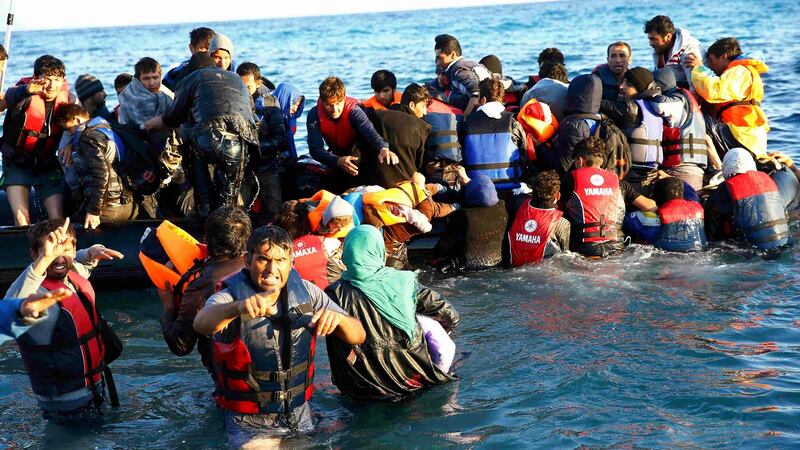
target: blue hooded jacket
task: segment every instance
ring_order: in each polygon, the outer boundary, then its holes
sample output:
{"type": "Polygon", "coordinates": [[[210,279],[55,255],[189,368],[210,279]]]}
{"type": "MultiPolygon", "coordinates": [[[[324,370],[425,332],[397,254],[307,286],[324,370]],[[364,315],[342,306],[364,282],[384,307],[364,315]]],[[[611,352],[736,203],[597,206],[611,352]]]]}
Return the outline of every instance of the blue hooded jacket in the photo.
{"type": "Polygon", "coordinates": [[[289,150],[289,155],[292,161],[297,159],[297,152],[294,140],[294,133],[296,129],[297,120],[302,114],[304,110],[305,99],[301,91],[294,85],[287,83],[280,83],[272,94],[278,99],[281,108],[281,112],[286,130],[289,150]],[[292,105],[302,98],[296,112],[293,114],[289,113],[292,105]]]}
{"type": "Polygon", "coordinates": [[[481,174],[472,178],[471,181],[464,186],[464,206],[470,207],[489,206],[495,206],[498,202],[498,195],[494,184],[488,176],[481,174]]]}

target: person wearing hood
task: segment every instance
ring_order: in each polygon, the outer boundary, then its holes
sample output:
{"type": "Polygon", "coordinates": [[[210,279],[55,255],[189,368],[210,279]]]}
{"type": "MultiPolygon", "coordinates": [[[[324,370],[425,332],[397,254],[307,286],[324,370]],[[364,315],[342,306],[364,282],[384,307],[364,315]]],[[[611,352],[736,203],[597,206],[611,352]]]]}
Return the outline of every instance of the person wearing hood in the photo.
{"type": "Polygon", "coordinates": [[[605,169],[613,170],[620,176],[627,172],[629,161],[630,151],[627,142],[619,129],[605,116],[599,112],[602,99],[603,86],[600,78],[590,74],[585,74],[574,78],[568,86],[564,120],[559,123],[559,128],[554,147],[552,151],[542,151],[537,154],[537,162],[541,161],[542,169],[554,169],[562,176],[568,172],[573,165],[575,158],[575,148],[580,142],[589,137],[596,135],[606,143],[606,160],[603,165],[605,169]]]}
{"type": "Polygon", "coordinates": [[[663,134],[663,119],[655,113],[651,105],[657,96],[661,94],[660,88],[653,82],[653,76],[651,71],[643,67],[636,67],[626,71],[621,87],[621,93],[630,100],[627,104],[637,118],[635,123],[623,129],[631,150],[631,169],[624,178],[630,183],[637,187],[643,194],[648,195],[652,190],[652,185],[658,174],[658,169],[663,160],[663,151],[661,145],[663,134]]]}
{"type": "Polygon", "coordinates": [[[209,44],[208,53],[214,60],[216,66],[224,70],[236,71],[236,65],[233,61],[234,53],[234,47],[230,38],[226,35],[218,33],[210,39],[209,44]]]}
{"type": "Polygon", "coordinates": [[[503,240],[508,221],[508,215],[505,202],[499,199],[495,185],[489,177],[483,174],[470,178],[462,169],[459,175],[462,186],[458,194],[460,207],[448,217],[447,226],[433,253],[442,258],[435,264],[441,270],[447,272],[453,269],[460,270],[477,270],[496,266],[501,263],[503,254],[503,240]]]}
{"type": "Polygon", "coordinates": [[[683,66],[684,55],[693,54],[697,59],[702,59],[703,50],[698,40],[690,34],[688,30],[681,28],[676,28],[670,18],[664,15],[658,15],[647,21],[644,26],[644,32],[648,38],[649,44],[653,49],[653,55],[654,69],[667,69],[673,72],[678,86],[685,89],[689,89],[691,85],[691,70],[683,66]]]}
{"type": "Polygon", "coordinates": [[[395,187],[397,183],[410,180],[414,173],[422,171],[427,140],[431,131],[431,126],[423,119],[427,113],[427,106],[431,99],[426,88],[415,83],[411,83],[403,92],[400,103],[396,105],[392,105],[387,109],[375,111],[372,120],[376,130],[389,145],[400,161],[395,165],[380,165],[377,169],[377,184],[387,189],[395,187]]]}
{"type": "Polygon", "coordinates": [[[770,69],[758,55],[744,55],[737,40],[731,37],[717,39],[708,49],[707,54],[709,67],[704,66],[701,59],[690,53],[684,59],[684,63],[687,68],[692,68],[691,75],[692,86],[700,97],[714,106],[715,115],[707,117],[707,131],[712,138],[717,149],[722,154],[732,148],[745,148],[751,152],[757,161],[767,156],[767,134],[770,129],[767,116],[761,107],[764,96],[764,86],[761,75],[770,69]]]}
{"type": "Polygon", "coordinates": [[[725,179],[724,185],[717,187],[709,196],[705,204],[705,230],[708,241],[717,241],[730,238],[744,238],[748,245],[768,253],[778,251],[789,243],[788,216],[777,185],[766,173],[757,170],[756,163],[749,151],[742,148],[733,148],[726,153],[722,162],[722,173],[725,179]]]}
{"type": "Polygon", "coordinates": [[[192,183],[194,190],[196,210],[201,217],[206,217],[210,211],[221,205],[236,205],[244,176],[248,155],[258,155],[258,134],[255,117],[251,105],[250,93],[240,77],[235,73],[215,67],[214,59],[205,53],[197,53],[191,58],[189,66],[190,74],[182,81],[174,102],[168,111],[145,122],[144,126],[147,130],[181,126],[182,138],[191,144],[195,154],[192,164],[192,183]],[[216,168],[213,185],[208,169],[208,164],[216,168]]]}
{"type": "Polygon", "coordinates": [[[662,93],[654,98],[649,104],[653,111],[663,119],[664,124],[662,142],[663,157],[662,167],[669,175],[677,177],[689,184],[695,191],[703,187],[705,170],[709,165],[718,171],[722,166],[712,142],[706,134],[705,119],[695,95],[687,89],[677,87],[674,69],[658,69],[653,73],[654,81],[660,88],[662,93]]]}
{"type": "Polygon", "coordinates": [[[273,93],[278,100],[281,110],[287,141],[287,147],[282,153],[285,159],[292,161],[297,161],[297,150],[294,138],[297,128],[297,119],[302,116],[305,105],[305,97],[300,89],[289,83],[284,83],[279,84],[273,93]]]}
{"type": "Polygon", "coordinates": [[[487,175],[495,184],[499,192],[508,193],[522,186],[522,175],[527,163],[527,141],[526,134],[522,126],[515,118],[513,113],[506,111],[503,103],[504,89],[501,80],[490,78],[480,82],[480,105],[475,112],[466,116],[461,132],[461,136],[464,150],[463,164],[471,178],[481,174],[487,175]]]}
{"type": "Polygon", "coordinates": [[[132,124],[139,126],[155,116],[165,113],[171,107],[175,94],[161,82],[161,66],[154,58],[144,57],[137,62],[134,67],[134,76],[131,81],[118,96],[119,101],[118,120],[120,124],[132,124]]]}
{"type": "MultiPolygon", "coordinates": [[[[190,37],[190,41],[188,47],[192,56],[198,53],[208,53],[211,39],[216,35],[215,31],[206,27],[199,27],[194,29],[189,33],[190,37]]],[[[189,60],[185,60],[175,67],[167,72],[162,81],[162,84],[171,90],[175,91],[179,82],[188,75],[188,71],[189,60]]]]}
{"type": "Polygon", "coordinates": [[[448,333],[452,333],[459,321],[459,314],[440,294],[420,284],[414,272],[397,270],[384,265],[386,255],[380,231],[369,225],[358,226],[345,238],[342,258],[346,268],[341,280],[328,287],[325,292],[345,311],[363,324],[367,337],[363,344],[352,345],[333,335],[325,339],[330,362],[332,381],[342,393],[356,399],[395,402],[412,398],[426,388],[454,380],[455,376],[439,368],[436,363],[436,350],[428,341],[428,333],[419,324],[417,314],[433,319],[448,333]]]}

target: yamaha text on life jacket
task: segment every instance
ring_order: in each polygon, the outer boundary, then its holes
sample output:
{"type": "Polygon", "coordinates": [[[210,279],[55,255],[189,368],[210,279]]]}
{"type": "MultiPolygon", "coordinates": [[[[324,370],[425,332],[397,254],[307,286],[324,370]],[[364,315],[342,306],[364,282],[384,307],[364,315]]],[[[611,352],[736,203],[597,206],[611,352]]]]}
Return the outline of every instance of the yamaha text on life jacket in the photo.
{"type": "Polygon", "coordinates": [[[542,261],[551,235],[563,213],[555,208],[543,209],[531,206],[528,200],[518,209],[513,223],[508,233],[508,237],[510,249],[510,264],[515,268],[523,265],[542,261]]]}

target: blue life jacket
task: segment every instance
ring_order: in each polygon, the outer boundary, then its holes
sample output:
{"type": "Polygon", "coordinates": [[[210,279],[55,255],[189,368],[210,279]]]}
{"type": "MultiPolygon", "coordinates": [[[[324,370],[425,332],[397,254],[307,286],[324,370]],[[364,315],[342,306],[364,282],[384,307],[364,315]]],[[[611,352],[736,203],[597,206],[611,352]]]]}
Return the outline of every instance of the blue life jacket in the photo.
{"type": "Polygon", "coordinates": [[[426,159],[430,161],[443,160],[448,160],[454,162],[460,162],[462,158],[461,146],[458,140],[458,132],[462,125],[464,119],[462,111],[454,107],[437,100],[434,100],[428,107],[424,120],[432,127],[426,145],[426,159]]]}
{"type": "Polygon", "coordinates": [[[738,174],[726,180],[725,184],[731,196],[734,206],[734,212],[733,225],[741,231],[749,244],[761,250],[770,250],[788,244],[789,240],[788,220],[785,208],[777,186],[773,180],[765,173],[757,171],[751,171],[744,173],[738,174]]]}
{"type": "Polygon", "coordinates": [[[356,227],[360,225],[364,220],[363,215],[363,193],[359,192],[353,192],[343,196],[342,198],[353,206],[354,211],[353,218],[354,223],[353,226],[356,227]]]}
{"type": "Polygon", "coordinates": [[[692,94],[684,89],[676,89],[674,93],[664,94],[662,98],[680,98],[684,105],[687,115],[685,122],[679,126],[674,127],[670,126],[665,122],[663,126],[662,148],[663,152],[663,167],[676,167],[682,164],[694,164],[705,169],[708,161],[708,151],[706,140],[705,121],[698,103],[692,94]]]}
{"type": "Polygon", "coordinates": [[[515,119],[512,113],[503,112],[500,119],[489,118],[485,113],[479,111],[472,114],[465,120],[464,129],[464,163],[468,176],[474,177],[480,174],[486,175],[495,183],[495,187],[499,190],[508,189],[517,189],[520,185],[520,178],[522,174],[522,163],[519,148],[512,142],[511,127],[511,121],[515,119]]]}
{"type": "Polygon", "coordinates": [[[126,153],[125,145],[120,136],[111,129],[111,125],[104,119],[98,116],[85,123],[85,127],[81,133],[77,132],[73,134],[72,143],[74,150],[77,150],[80,137],[85,130],[93,129],[102,133],[106,136],[108,140],[114,142],[117,152],[117,157],[119,161],[123,161],[126,153]]]}
{"type": "Polygon", "coordinates": [[[661,146],[661,142],[663,134],[663,119],[652,112],[647,100],[639,99],[634,100],[639,107],[642,118],[638,125],[633,128],[628,128],[624,130],[631,150],[631,163],[632,167],[651,169],[657,168],[663,162],[663,151],[661,146]]]}
{"type": "Polygon", "coordinates": [[[663,250],[674,252],[686,252],[699,251],[706,247],[707,241],[704,229],[704,211],[702,206],[697,202],[680,199],[674,199],[666,202],[659,208],[658,213],[661,225],[657,238],[653,240],[653,245],[663,250]]]}
{"type": "MultiPolygon", "coordinates": [[[[245,414],[264,414],[273,413],[290,414],[310,399],[313,392],[315,333],[308,326],[314,311],[308,291],[298,273],[292,269],[280,299],[283,311],[280,317],[258,317],[245,320],[238,318],[228,326],[234,326],[234,336],[232,342],[222,342],[218,334],[212,344],[212,355],[215,367],[216,385],[215,399],[221,408],[245,414]],[[289,344],[288,348],[280,348],[275,332],[276,328],[286,339],[281,339],[289,344]]],[[[247,271],[243,270],[223,283],[236,301],[242,301],[256,293],[247,271]]]]}

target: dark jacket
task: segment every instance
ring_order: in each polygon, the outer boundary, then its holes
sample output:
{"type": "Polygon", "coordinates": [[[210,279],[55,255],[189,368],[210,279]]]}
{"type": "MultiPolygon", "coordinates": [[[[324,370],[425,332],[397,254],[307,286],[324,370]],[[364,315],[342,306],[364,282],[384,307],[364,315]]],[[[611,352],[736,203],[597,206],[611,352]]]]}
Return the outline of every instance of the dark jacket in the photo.
{"type": "Polygon", "coordinates": [[[80,191],[83,200],[80,211],[100,216],[104,207],[115,207],[131,201],[131,194],[125,188],[115,168],[118,160],[116,144],[102,132],[91,127],[82,132],[78,140],[78,145],[73,148],[73,164],[75,172],[80,182],[80,191]]]}
{"type": "Polygon", "coordinates": [[[275,97],[270,94],[269,97],[276,101],[274,104],[264,103],[263,112],[263,116],[260,120],[258,127],[258,133],[260,157],[259,169],[267,169],[276,170],[279,163],[278,155],[288,147],[288,139],[282,114],[279,106],[275,97]]]}
{"type": "Polygon", "coordinates": [[[599,119],[599,112],[602,95],[602,84],[599,78],[591,75],[582,75],[573,79],[568,88],[567,96],[566,115],[564,119],[560,124],[553,151],[540,152],[543,157],[546,168],[554,169],[563,174],[570,170],[574,160],[574,147],[581,141],[590,135],[590,126],[580,117],[575,115],[595,115],[599,119]]]}
{"type": "Polygon", "coordinates": [[[205,67],[197,70],[185,77],[179,86],[173,104],[163,117],[166,127],[175,128],[186,122],[190,126],[181,128],[184,138],[194,138],[215,129],[229,132],[238,135],[247,143],[254,146],[258,145],[256,122],[249,92],[241,79],[236,73],[214,67],[205,67]]]}
{"type": "Polygon", "coordinates": [[[181,63],[167,72],[161,83],[175,93],[176,89],[179,82],[183,80],[188,74],[188,65],[189,59],[181,63]]]}
{"type": "MultiPolygon", "coordinates": [[[[358,399],[371,400],[399,401],[409,397],[423,388],[453,380],[454,376],[441,372],[433,363],[421,329],[418,325],[415,337],[411,342],[404,333],[384,319],[364,294],[345,280],[341,280],[326,288],[328,295],[348,313],[360,321],[365,329],[367,338],[364,343],[354,346],[346,344],[331,334],[326,340],[332,380],[342,393],[358,399]]],[[[440,323],[446,331],[451,332],[456,326],[459,320],[458,312],[437,293],[420,285],[417,298],[417,313],[431,317],[440,323]]]]}
{"type": "Polygon", "coordinates": [[[160,323],[164,338],[170,350],[177,356],[184,356],[190,353],[196,344],[204,366],[210,370],[211,366],[211,347],[210,339],[195,332],[193,328],[193,321],[198,311],[204,306],[206,301],[216,290],[218,283],[224,278],[241,270],[244,266],[244,255],[236,258],[219,261],[210,261],[200,269],[200,275],[189,284],[183,294],[179,309],[166,309],[160,319],[160,323]]]}
{"type": "Polygon", "coordinates": [[[432,127],[422,119],[416,117],[407,105],[392,105],[389,109],[375,112],[373,122],[376,130],[388,143],[390,149],[399,157],[399,164],[395,165],[380,164],[377,168],[377,183],[385,188],[392,188],[399,182],[410,180],[414,172],[421,171],[424,159],[426,142],[432,127]]]}

